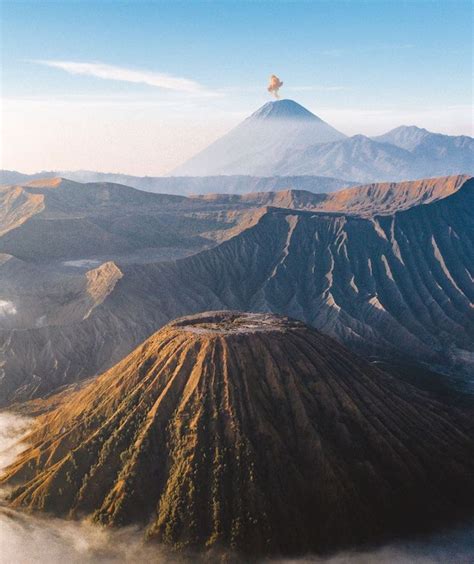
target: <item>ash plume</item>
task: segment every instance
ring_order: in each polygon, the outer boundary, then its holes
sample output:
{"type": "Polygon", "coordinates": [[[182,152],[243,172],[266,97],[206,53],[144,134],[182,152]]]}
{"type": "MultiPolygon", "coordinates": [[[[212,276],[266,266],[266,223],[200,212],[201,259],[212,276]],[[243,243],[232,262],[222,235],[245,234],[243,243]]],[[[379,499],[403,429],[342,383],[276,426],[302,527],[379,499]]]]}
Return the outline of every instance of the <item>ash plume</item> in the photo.
{"type": "Polygon", "coordinates": [[[279,89],[283,86],[283,82],[274,74],[270,76],[269,83],[267,89],[275,98],[279,99],[279,89]]]}

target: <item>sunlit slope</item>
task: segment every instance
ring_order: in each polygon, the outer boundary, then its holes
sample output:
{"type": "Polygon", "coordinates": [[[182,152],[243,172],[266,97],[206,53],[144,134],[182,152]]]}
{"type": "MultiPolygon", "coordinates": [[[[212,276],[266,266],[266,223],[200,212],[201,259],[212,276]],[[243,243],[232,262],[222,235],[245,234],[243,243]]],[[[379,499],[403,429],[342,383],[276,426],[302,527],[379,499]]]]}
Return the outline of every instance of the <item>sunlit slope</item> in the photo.
{"type": "Polygon", "coordinates": [[[16,487],[9,503],[72,517],[88,516],[105,525],[143,524],[149,537],[177,547],[228,548],[251,554],[300,554],[385,538],[389,535],[430,529],[458,517],[473,503],[473,443],[462,422],[428,396],[370,366],[331,339],[298,322],[266,314],[215,312],[178,320],[163,328],[117,365],[65,401],[58,409],[40,418],[28,439],[31,446],[7,471],[2,480],[16,487]]]}

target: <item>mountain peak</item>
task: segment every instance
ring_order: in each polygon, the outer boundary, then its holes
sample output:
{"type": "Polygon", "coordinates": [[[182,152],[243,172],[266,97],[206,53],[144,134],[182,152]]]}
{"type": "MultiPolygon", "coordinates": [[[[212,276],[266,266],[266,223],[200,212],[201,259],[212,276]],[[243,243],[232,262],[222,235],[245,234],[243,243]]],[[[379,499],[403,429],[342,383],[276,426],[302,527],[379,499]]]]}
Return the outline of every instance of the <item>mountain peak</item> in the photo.
{"type": "Polygon", "coordinates": [[[65,179],[59,176],[56,177],[36,179],[31,181],[26,184],[27,187],[36,188],[57,188],[61,186],[65,182],[72,182],[65,179]]]}
{"type": "Polygon", "coordinates": [[[313,120],[322,121],[322,120],[297,102],[289,99],[284,99],[282,100],[272,101],[268,102],[261,107],[248,118],[248,120],[262,119],[295,120],[313,120]]]}
{"type": "Polygon", "coordinates": [[[430,133],[426,128],[422,128],[415,125],[401,125],[389,131],[388,133],[400,132],[404,131],[430,133]]]}
{"type": "Polygon", "coordinates": [[[403,125],[398,127],[397,127],[382,135],[374,137],[374,141],[388,143],[410,151],[414,149],[426,138],[430,136],[434,136],[438,135],[423,128],[413,125],[408,126],[403,125]]]}
{"type": "Polygon", "coordinates": [[[172,172],[176,176],[201,176],[250,174],[256,176],[275,176],[275,164],[291,152],[302,150],[320,143],[326,143],[345,139],[346,136],[293,100],[285,99],[266,103],[232,130],[172,172]]]}

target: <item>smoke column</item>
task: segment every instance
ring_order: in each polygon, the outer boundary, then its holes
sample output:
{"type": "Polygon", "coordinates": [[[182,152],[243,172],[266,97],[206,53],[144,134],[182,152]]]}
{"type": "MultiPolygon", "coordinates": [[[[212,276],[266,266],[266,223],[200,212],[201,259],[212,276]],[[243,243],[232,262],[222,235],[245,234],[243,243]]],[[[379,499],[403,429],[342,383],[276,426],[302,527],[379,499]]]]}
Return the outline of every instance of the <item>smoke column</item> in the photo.
{"type": "Polygon", "coordinates": [[[267,88],[268,92],[270,92],[275,98],[279,99],[279,90],[283,84],[283,82],[275,75],[271,75],[269,80],[269,84],[267,88]]]}

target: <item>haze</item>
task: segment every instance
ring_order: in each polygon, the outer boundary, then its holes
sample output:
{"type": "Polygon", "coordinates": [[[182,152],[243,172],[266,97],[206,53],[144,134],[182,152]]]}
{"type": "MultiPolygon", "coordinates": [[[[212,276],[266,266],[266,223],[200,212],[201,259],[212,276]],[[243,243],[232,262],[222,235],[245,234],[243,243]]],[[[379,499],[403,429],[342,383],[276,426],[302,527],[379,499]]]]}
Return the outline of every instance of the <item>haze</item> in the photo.
{"type": "Polygon", "coordinates": [[[0,0],[0,564],[208,564],[212,562],[271,564],[423,564],[474,562],[474,323],[474,149],[472,101],[472,1],[314,0],[201,0],[178,2],[171,0],[0,0]]]}
{"type": "Polygon", "coordinates": [[[346,134],[378,135],[402,124],[414,124],[438,132],[460,135],[472,133],[471,35],[469,2],[403,3],[324,2],[302,3],[255,4],[161,3],[142,3],[138,11],[133,2],[87,2],[87,14],[81,3],[59,2],[2,2],[2,145],[1,168],[25,171],[84,169],[142,175],[164,175],[241,121],[248,114],[271,98],[266,89],[269,74],[276,73],[285,83],[280,92],[281,98],[293,98],[346,134]]]}

